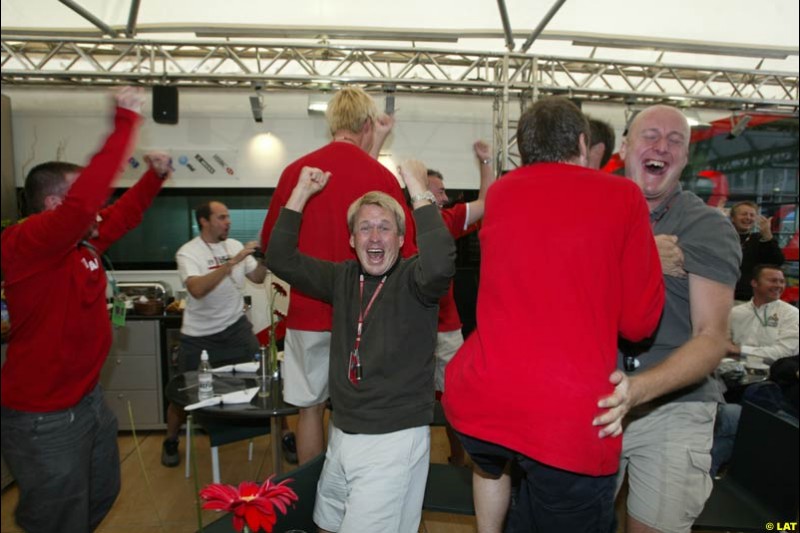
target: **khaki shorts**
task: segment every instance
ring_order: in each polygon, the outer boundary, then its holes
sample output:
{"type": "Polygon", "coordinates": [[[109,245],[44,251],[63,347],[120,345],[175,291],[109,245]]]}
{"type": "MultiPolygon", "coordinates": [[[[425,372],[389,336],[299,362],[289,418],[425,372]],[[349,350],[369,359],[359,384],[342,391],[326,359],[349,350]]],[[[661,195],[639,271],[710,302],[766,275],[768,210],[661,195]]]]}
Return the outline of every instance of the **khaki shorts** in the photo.
{"type": "Polygon", "coordinates": [[[717,408],[717,402],[673,402],[645,411],[632,412],[627,418],[623,436],[623,446],[617,482],[617,491],[621,487],[626,471],[628,475],[628,488],[627,511],[630,516],[650,527],[666,533],[678,533],[689,532],[693,523],[702,510],[711,491],[713,482],[709,473],[714,425],[717,408]]]}
{"type": "Polygon", "coordinates": [[[464,342],[461,329],[445,332],[438,332],[435,350],[435,390],[444,392],[445,384],[445,368],[446,366],[464,342]]]}
{"type": "Polygon", "coordinates": [[[331,332],[306,331],[287,329],[285,338],[283,371],[284,375],[284,400],[288,403],[301,407],[308,407],[323,403],[329,398],[329,364],[331,332]]]}
{"type": "Polygon", "coordinates": [[[348,434],[331,425],[330,437],[323,468],[317,488],[317,495],[313,516],[314,522],[324,530],[345,533],[379,532],[384,533],[415,533],[419,528],[430,457],[430,426],[415,427],[385,434],[348,434]]]}

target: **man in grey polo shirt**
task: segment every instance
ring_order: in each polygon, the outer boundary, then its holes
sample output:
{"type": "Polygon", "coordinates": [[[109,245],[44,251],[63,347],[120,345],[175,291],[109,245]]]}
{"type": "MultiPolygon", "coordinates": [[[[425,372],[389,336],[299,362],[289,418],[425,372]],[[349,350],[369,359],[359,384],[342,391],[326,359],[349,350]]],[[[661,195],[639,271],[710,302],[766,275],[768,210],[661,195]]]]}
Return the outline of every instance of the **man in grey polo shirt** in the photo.
{"type": "Polygon", "coordinates": [[[679,179],[688,159],[690,128],[682,112],[667,106],[653,106],[639,113],[632,122],[620,151],[625,163],[625,175],[640,186],[650,209],[654,234],[675,236],[683,256],[683,274],[665,276],[666,300],[659,330],[649,342],[633,346],[621,346],[620,367],[625,369],[629,379],[611,375],[624,397],[621,403],[601,401],[600,407],[632,408],[624,419],[623,447],[618,482],[620,487],[627,469],[629,486],[627,505],[627,533],[656,531],[687,532],[701,511],[712,487],[709,471],[715,413],[721,395],[710,375],[725,354],[728,316],[739,271],[741,248],[732,225],[719,211],[707,206],[693,193],[681,190],[679,179]]]}

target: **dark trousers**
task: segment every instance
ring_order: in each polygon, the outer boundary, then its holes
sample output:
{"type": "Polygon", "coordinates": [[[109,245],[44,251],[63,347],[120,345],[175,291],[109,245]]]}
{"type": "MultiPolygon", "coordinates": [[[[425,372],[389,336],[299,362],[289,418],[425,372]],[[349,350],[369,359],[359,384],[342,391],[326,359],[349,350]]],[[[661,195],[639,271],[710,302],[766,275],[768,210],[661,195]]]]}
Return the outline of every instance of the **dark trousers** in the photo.
{"type": "Polygon", "coordinates": [[[120,463],[117,442],[117,419],[105,402],[99,385],[75,406],[65,410],[42,413],[21,412],[3,407],[1,412],[2,448],[5,459],[18,484],[19,501],[15,514],[17,522],[27,533],[73,533],[93,531],[110,510],[120,490],[120,463]]]}
{"type": "Polygon", "coordinates": [[[611,533],[615,529],[614,502],[616,483],[616,474],[596,477],[574,473],[549,466],[497,444],[459,434],[459,438],[475,464],[484,471],[494,476],[500,476],[508,463],[512,463],[513,477],[516,481],[506,522],[505,533],[611,533]]]}
{"type": "Polygon", "coordinates": [[[202,350],[207,350],[212,367],[229,364],[253,361],[255,355],[259,353],[259,342],[252,329],[252,325],[244,314],[238,320],[222,331],[208,336],[198,337],[181,334],[178,364],[178,372],[182,373],[198,369],[202,350]]]}
{"type": "Polygon", "coordinates": [[[594,477],[570,472],[551,467],[527,457],[519,456],[518,460],[521,473],[521,480],[518,493],[509,512],[505,529],[505,533],[554,533],[559,532],[582,533],[611,533],[614,529],[614,502],[616,475],[594,477]]]}

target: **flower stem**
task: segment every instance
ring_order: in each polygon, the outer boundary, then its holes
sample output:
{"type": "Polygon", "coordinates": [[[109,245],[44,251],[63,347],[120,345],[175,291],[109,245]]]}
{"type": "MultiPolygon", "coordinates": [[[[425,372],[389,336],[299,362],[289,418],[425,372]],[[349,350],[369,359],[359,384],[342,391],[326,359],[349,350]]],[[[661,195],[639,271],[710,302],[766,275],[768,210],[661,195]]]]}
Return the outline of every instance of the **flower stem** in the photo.
{"type": "Polygon", "coordinates": [[[198,533],[203,533],[204,530],[202,516],[202,508],[199,494],[200,493],[198,473],[196,448],[195,447],[196,436],[194,428],[192,415],[190,413],[187,417],[186,423],[190,426],[190,441],[189,446],[191,446],[191,464],[195,488],[194,495],[198,524],[198,533]]]}
{"type": "Polygon", "coordinates": [[[149,497],[152,503],[159,523],[159,527],[161,531],[165,531],[164,523],[158,509],[158,504],[154,496],[153,490],[145,465],[137,437],[131,403],[129,400],[127,406],[132,435],[136,452],[147,488],[149,497]]]}

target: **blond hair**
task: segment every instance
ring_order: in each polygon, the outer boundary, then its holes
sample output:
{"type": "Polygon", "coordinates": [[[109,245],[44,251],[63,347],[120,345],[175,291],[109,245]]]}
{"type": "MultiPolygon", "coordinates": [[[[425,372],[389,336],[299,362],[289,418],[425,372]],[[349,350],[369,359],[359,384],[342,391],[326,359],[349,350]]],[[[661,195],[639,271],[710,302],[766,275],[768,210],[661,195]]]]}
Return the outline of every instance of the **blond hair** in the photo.
{"type": "Polygon", "coordinates": [[[402,207],[395,199],[385,193],[377,191],[370,191],[353,202],[349,207],[347,213],[347,222],[350,233],[353,234],[358,211],[365,205],[374,205],[394,214],[399,236],[405,235],[406,226],[405,221],[405,215],[402,207]]]}
{"type": "Polygon", "coordinates": [[[373,100],[364,90],[358,87],[345,87],[337,92],[328,104],[326,115],[331,134],[335,134],[338,130],[344,130],[360,134],[367,120],[374,120],[377,115],[377,109],[373,100]]]}

